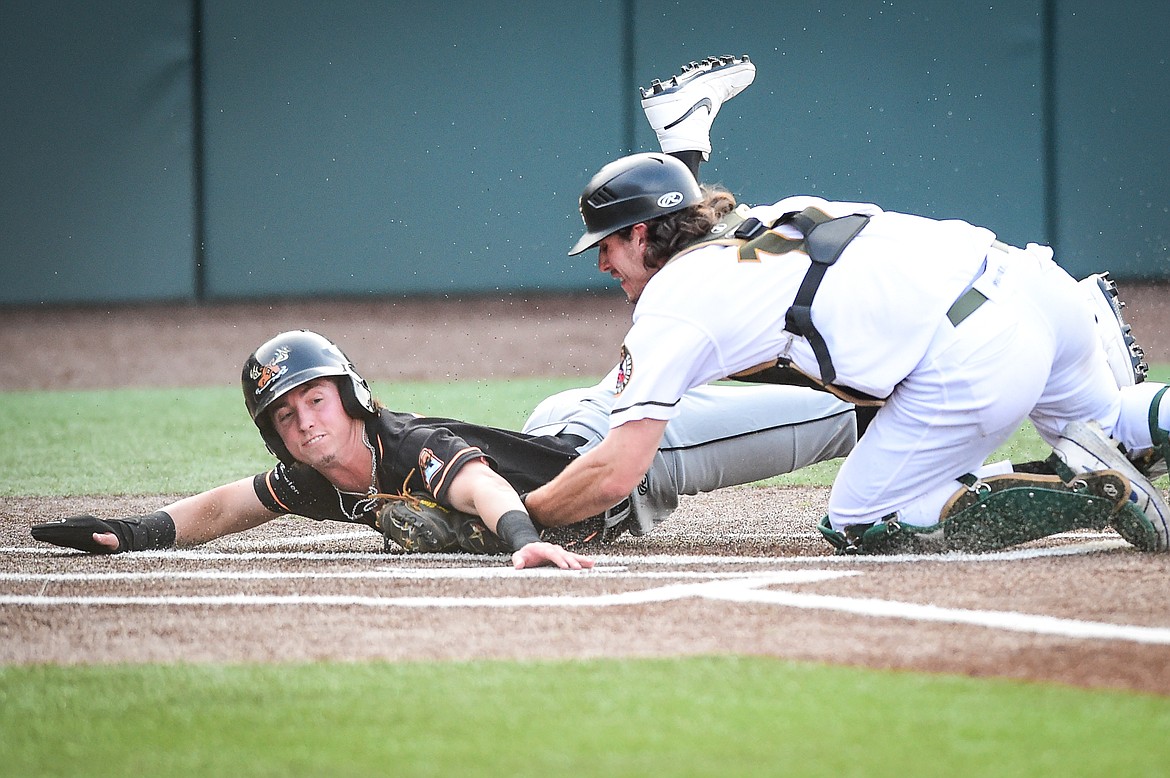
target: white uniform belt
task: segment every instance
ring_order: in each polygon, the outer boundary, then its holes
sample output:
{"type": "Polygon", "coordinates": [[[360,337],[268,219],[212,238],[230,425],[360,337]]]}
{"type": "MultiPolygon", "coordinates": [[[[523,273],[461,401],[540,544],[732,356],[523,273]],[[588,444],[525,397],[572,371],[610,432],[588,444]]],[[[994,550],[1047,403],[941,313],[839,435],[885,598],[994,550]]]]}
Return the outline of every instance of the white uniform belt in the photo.
{"type": "MultiPolygon", "coordinates": [[[[954,302],[947,312],[947,317],[951,322],[953,326],[957,326],[988,300],[986,295],[973,287],[974,283],[986,271],[987,265],[986,260],[972,283],[954,302]]],[[[995,239],[988,250],[996,250],[1006,253],[1010,251],[1012,247],[995,239]]]]}

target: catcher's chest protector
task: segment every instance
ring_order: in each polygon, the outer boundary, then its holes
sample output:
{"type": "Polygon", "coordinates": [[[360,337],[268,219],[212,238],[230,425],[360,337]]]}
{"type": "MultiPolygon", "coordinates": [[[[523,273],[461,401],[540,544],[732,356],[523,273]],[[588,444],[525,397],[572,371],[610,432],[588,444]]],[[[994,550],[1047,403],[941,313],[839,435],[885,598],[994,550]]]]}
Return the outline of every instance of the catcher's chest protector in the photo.
{"type": "Polygon", "coordinates": [[[738,245],[740,261],[759,261],[760,253],[779,255],[803,249],[812,262],[785,317],[785,331],[807,339],[818,362],[819,379],[800,371],[785,357],[737,373],[729,378],[759,382],[804,386],[830,392],[849,402],[862,405],[882,405],[884,400],[849,388],[834,385],[836,374],[826,343],[812,320],[811,306],[827,269],[835,263],[845,248],[869,222],[870,216],[858,214],[832,218],[818,209],[810,207],[799,212],[785,214],[771,224],[765,224],[754,217],[745,218],[737,209],[712,228],[708,235],[672,257],[671,261],[681,255],[706,245],[738,245]],[[802,239],[786,238],[772,230],[784,224],[792,225],[802,233],[802,239]]]}

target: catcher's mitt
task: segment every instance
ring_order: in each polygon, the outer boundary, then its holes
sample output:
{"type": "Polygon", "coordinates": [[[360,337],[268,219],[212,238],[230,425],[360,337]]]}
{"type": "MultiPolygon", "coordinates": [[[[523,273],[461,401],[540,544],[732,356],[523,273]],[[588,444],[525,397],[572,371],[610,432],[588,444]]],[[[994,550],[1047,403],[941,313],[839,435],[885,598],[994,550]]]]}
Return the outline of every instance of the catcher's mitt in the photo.
{"type": "Polygon", "coordinates": [[[377,527],[382,532],[387,551],[391,542],[412,553],[465,552],[479,554],[500,554],[508,551],[502,541],[484,525],[478,517],[446,508],[430,500],[406,493],[398,495],[378,495],[387,501],[378,512],[377,527]]]}

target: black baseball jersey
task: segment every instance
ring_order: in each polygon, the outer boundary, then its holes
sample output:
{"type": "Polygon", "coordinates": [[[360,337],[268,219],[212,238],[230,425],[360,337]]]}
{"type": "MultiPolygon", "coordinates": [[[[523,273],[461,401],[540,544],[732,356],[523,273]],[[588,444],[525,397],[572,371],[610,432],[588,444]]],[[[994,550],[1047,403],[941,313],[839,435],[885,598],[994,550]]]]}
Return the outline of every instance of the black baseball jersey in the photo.
{"type": "MultiPolygon", "coordinates": [[[[404,488],[416,493],[429,493],[438,503],[449,506],[446,496],[452,479],[466,463],[482,458],[519,492],[531,491],[553,479],[577,454],[573,441],[551,436],[536,436],[449,419],[421,417],[384,409],[365,425],[368,438],[375,451],[377,482],[382,492],[396,493],[404,488]]],[[[301,462],[288,466],[282,463],[271,470],[255,476],[253,483],[258,499],[273,512],[294,514],[318,520],[336,520],[374,525],[378,503],[365,495],[341,492],[319,472],[301,462]]]]}

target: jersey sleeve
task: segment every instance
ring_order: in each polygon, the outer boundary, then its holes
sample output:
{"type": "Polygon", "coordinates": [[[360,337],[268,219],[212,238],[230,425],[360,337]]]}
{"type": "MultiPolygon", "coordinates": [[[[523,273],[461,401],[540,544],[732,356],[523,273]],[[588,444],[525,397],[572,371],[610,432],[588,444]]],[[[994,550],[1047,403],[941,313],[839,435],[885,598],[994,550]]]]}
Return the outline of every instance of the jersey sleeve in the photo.
{"type": "Polygon", "coordinates": [[[278,514],[292,514],[318,520],[349,520],[339,508],[336,492],[323,476],[306,466],[300,465],[287,466],[281,463],[271,470],[253,477],[253,488],[258,498],[267,509],[278,514]]]}
{"type": "Polygon", "coordinates": [[[445,427],[420,427],[407,434],[399,450],[401,466],[415,469],[415,478],[420,479],[423,485],[440,504],[449,505],[447,494],[452,482],[460,470],[468,463],[482,459],[492,464],[491,460],[480,447],[472,445],[445,427]]]}
{"type": "Polygon", "coordinates": [[[724,375],[722,366],[711,338],[698,327],[663,316],[643,316],[637,320],[627,335],[622,347],[615,382],[615,399],[610,418],[610,427],[615,428],[627,422],[643,419],[669,420],[678,414],[678,402],[687,390],[724,375]]]}

